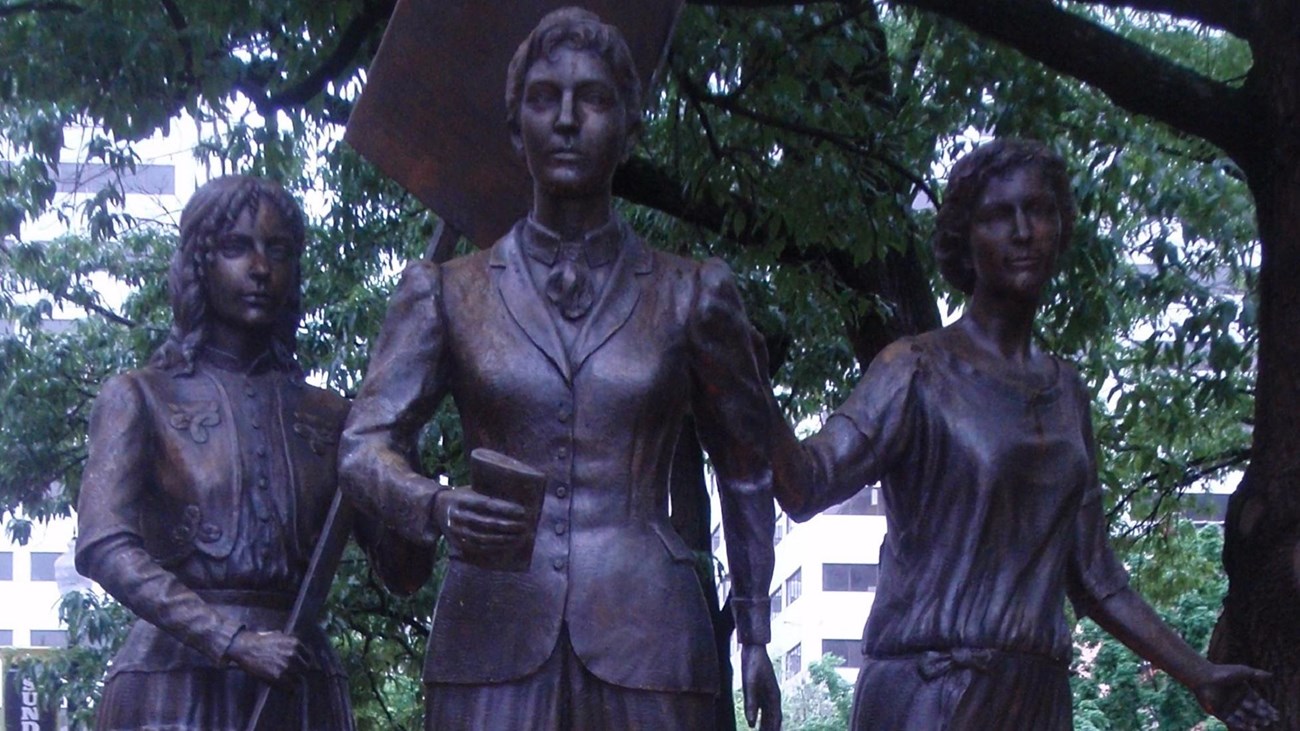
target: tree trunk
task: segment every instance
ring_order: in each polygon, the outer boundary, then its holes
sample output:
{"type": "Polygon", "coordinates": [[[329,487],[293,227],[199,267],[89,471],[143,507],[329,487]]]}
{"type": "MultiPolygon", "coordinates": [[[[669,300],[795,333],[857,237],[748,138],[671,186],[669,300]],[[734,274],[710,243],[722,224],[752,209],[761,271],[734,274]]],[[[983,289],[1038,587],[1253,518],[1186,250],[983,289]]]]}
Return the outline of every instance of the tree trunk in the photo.
{"type": "Polygon", "coordinates": [[[1259,35],[1251,43],[1256,60],[1249,87],[1267,118],[1260,144],[1242,162],[1256,202],[1261,250],[1259,297],[1259,344],[1252,459],[1241,484],[1231,499],[1225,529],[1224,564],[1231,585],[1210,648],[1211,660],[1251,664],[1274,674],[1263,690],[1282,715],[1282,728],[1300,730],[1300,570],[1300,283],[1300,94],[1300,1],[1260,3],[1259,35]]]}

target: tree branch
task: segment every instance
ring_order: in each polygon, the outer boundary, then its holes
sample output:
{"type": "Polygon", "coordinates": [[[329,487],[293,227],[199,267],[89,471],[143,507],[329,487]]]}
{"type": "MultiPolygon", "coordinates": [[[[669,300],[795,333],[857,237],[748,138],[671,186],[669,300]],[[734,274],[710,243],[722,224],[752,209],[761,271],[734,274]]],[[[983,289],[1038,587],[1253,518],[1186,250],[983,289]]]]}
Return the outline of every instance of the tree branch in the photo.
{"type": "Polygon", "coordinates": [[[85,12],[85,8],[74,3],[55,0],[34,0],[27,2],[21,2],[10,5],[0,5],[0,18],[24,12],[66,12],[76,14],[85,12]]]}
{"type": "Polygon", "coordinates": [[[333,80],[349,66],[377,25],[382,24],[392,13],[397,0],[380,0],[365,4],[360,14],[354,18],[342,32],[337,45],[319,67],[304,78],[270,97],[268,103],[275,108],[304,104],[322,91],[329,82],[333,80]]]}
{"type": "Polygon", "coordinates": [[[189,26],[183,13],[173,0],[160,0],[165,13],[177,34],[177,41],[182,50],[184,61],[184,77],[188,83],[192,83],[194,79],[193,48],[189,38],[185,33],[189,26]]]}
{"type": "MultiPolygon", "coordinates": [[[[1256,111],[1253,97],[1242,90],[1205,77],[1095,23],[1041,0],[893,0],[895,4],[911,6],[955,20],[980,34],[1007,45],[1061,73],[1074,77],[1106,94],[1117,105],[1133,113],[1143,115],[1212,142],[1241,162],[1252,159],[1265,115],[1256,111]]],[[[1182,7],[1187,16],[1196,8],[1202,8],[1207,18],[1214,18],[1217,24],[1228,24],[1235,14],[1215,0],[1131,0],[1123,5],[1182,7]]],[[[790,1],[779,3],[754,0],[726,0],[719,2],[698,2],[704,4],[751,7],[802,4],[790,1]]],[[[1098,3],[1120,5],[1120,0],[1094,0],[1098,3]]],[[[1245,21],[1233,21],[1234,27],[1245,21]]]]}
{"type": "Polygon", "coordinates": [[[1254,20],[1249,11],[1249,3],[1238,0],[1072,0],[1080,4],[1093,5],[1114,8],[1125,8],[1168,15],[1177,18],[1193,21],[1222,30],[1244,39],[1251,39],[1255,27],[1254,20]]]}
{"type": "Polygon", "coordinates": [[[1251,98],[1244,91],[1207,78],[1086,19],[1039,0],[898,0],[898,2],[954,19],[977,32],[1005,44],[1059,72],[1069,75],[1103,92],[1120,107],[1137,114],[1144,115],[1210,141],[1239,160],[1250,158],[1255,140],[1262,134],[1260,126],[1263,115],[1253,113],[1251,98]]]}
{"type": "MultiPolygon", "coordinates": [[[[824,263],[844,287],[861,295],[877,296],[896,305],[892,312],[880,318],[846,318],[845,327],[856,358],[864,369],[882,347],[899,337],[937,328],[941,323],[928,275],[913,248],[901,252],[889,252],[861,263],[847,251],[830,248],[784,246],[777,261],[784,265],[799,265],[815,262],[824,263]]],[[[683,192],[684,186],[655,163],[635,156],[617,170],[614,181],[614,194],[631,202],[658,210],[685,222],[725,236],[745,247],[757,247],[767,245],[774,237],[768,225],[766,212],[736,195],[725,206],[709,201],[687,199],[683,192]],[[726,230],[727,213],[732,209],[741,209],[749,223],[743,231],[733,234],[726,230]]]]}

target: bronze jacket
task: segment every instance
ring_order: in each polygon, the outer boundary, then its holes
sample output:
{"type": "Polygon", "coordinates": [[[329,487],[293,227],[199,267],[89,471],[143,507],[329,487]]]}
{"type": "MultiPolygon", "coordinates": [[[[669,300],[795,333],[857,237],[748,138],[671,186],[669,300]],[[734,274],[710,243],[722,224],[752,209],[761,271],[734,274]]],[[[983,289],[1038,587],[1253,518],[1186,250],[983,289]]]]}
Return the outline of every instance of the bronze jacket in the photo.
{"type": "MultiPolygon", "coordinates": [[[[155,628],[139,626],[114,664],[114,672],[220,666],[235,633],[248,622],[240,592],[258,592],[257,602],[287,609],[302,579],[336,487],[337,440],[349,404],[341,397],[303,383],[300,377],[271,367],[241,374],[201,361],[190,376],[146,368],[111,378],[103,387],[91,415],[89,456],[78,505],[79,531],[76,556],[77,568],[155,628]]],[[[337,664],[322,644],[320,663],[337,664]]]]}
{"type": "Polygon", "coordinates": [[[342,487],[356,504],[410,540],[436,541],[431,509],[438,485],[418,475],[408,460],[419,431],[449,392],[463,424],[465,451],[487,446],[528,463],[547,475],[547,487],[531,567],[526,573],[487,570],[453,558],[438,599],[425,668],[425,682],[486,683],[517,679],[537,669],[550,655],[566,622],[574,651],[597,677],[622,687],[716,693],[720,668],[694,556],[668,522],[668,481],[673,449],[684,417],[693,412],[719,481],[739,634],[743,642],[767,642],[774,514],[766,426],[769,391],[755,355],[749,326],[730,272],[718,260],[700,263],[650,249],[624,225],[620,249],[605,287],[567,355],[547,305],[530,278],[520,247],[520,225],[487,250],[439,266],[423,262],[408,267],[395,293],[340,446],[342,487]]]}

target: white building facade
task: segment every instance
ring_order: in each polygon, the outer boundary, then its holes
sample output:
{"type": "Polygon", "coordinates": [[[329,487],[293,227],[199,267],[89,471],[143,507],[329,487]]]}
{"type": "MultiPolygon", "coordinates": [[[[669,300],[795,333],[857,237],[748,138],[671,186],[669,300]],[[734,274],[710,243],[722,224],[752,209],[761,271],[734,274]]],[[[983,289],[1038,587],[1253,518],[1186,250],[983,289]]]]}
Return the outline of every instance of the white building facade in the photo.
{"type": "MultiPolygon", "coordinates": [[[[879,551],[885,532],[885,520],[879,487],[866,487],[851,499],[799,524],[779,511],[773,539],[776,556],[770,594],[772,615],[772,639],[768,649],[783,687],[806,681],[809,664],[830,653],[843,659],[838,672],[850,683],[854,682],[862,662],[861,641],[864,625],[872,604],[879,575],[879,551]]],[[[715,524],[714,533],[714,554],[725,562],[725,538],[715,524]]],[[[733,638],[733,667],[739,667],[739,649],[733,638]]]]}

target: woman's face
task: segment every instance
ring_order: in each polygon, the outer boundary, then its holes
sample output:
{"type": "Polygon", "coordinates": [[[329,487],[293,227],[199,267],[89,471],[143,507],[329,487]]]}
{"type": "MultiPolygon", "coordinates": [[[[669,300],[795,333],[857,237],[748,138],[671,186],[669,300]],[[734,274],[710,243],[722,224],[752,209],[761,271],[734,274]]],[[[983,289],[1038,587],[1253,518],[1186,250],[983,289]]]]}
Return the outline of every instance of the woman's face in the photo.
{"type": "Polygon", "coordinates": [[[625,107],[612,73],[604,59],[591,52],[559,47],[551,58],[538,58],[526,72],[519,116],[519,130],[513,142],[523,155],[534,181],[537,194],[562,198],[579,198],[608,194],[615,169],[626,156],[628,137],[625,107]]]}
{"type": "Polygon", "coordinates": [[[273,204],[263,201],[255,208],[246,205],[229,229],[218,236],[214,244],[207,272],[207,297],[209,311],[218,325],[241,330],[264,330],[273,325],[287,305],[291,294],[298,285],[295,270],[297,253],[291,229],[273,204]]]}
{"type": "Polygon", "coordinates": [[[975,279],[974,296],[992,297],[1037,302],[1044,287],[1055,271],[1061,228],[1061,217],[1053,191],[1045,174],[1038,165],[1023,165],[1009,170],[988,180],[976,204],[971,221],[969,238],[975,279]]]}

